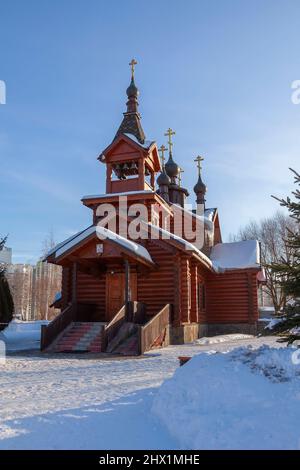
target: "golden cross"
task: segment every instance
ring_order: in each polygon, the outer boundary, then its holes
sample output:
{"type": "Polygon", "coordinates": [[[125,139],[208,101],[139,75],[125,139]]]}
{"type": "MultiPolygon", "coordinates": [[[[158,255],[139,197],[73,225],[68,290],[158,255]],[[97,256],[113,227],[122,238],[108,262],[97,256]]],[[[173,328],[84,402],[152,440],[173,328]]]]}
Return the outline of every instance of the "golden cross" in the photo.
{"type": "Polygon", "coordinates": [[[196,159],[193,161],[197,162],[198,172],[199,176],[201,173],[201,171],[202,167],[201,162],[205,159],[199,155],[198,155],[196,159]]]}
{"type": "Polygon", "coordinates": [[[134,78],[135,66],[137,63],[138,62],[134,59],[133,58],[129,64],[131,68],[132,81],[134,78]]]}
{"type": "Polygon", "coordinates": [[[168,136],[168,142],[169,148],[169,152],[172,153],[172,145],[173,147],[172,139],[172,135],[175,135],[175,131],[174,131],[170,128],[169,128],[164,135],[167,136],[168,136]]]}
{"type": "Polygon", "coordinates": [[[163,144],[159,149],[159,150],[161,153],[161,158],[163,169],[165,165],[165,160],[164,153],[167,149],[163,144]]]}
{"type": "Polygon", "coordinates": [[[182,177],[183,176],[181,176],[184,171],[181,167],[179,170],[178,179],[178,183],[180,188],[181,187],[182,177]]]}

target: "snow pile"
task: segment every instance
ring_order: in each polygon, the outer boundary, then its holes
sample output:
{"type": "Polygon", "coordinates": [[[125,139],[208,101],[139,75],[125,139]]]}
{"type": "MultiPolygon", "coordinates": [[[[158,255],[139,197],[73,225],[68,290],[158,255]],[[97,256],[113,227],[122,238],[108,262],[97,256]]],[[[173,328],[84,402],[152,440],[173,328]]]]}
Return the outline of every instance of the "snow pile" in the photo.
{"type": "Polygon", "coordinates": [[[231,334],[221,335],[210,337],[203,337],[197,340],[196,341],[197,344],[202,345],[210,345],[222,343],[226,342],[237,341],[241,340],[254,338],[254,336],[252,335],[244,334],[240,334],[236,333],[238,334],[231,334]]]}
{"type": "Polygon", "coordinates": [[[4,341],[8,351],[21,351],[26,350],[39,349],[40,347],[41,325],[49,323],[46,321],[39,321],[27,322],[19,321],[13,320],[15,321],[10,322],[8,326],[5,330],[0,333],[0,340],[4,341]]]}
{"type": "Polygon", "coordinates": [[[260,268],[260,250],[258,241],[254,240],[243,241],[230,243],[220,243],[215,245],[212,249],[210,257],[214,267],[216,270],[221,272],[227,269],[235,269],[256,268],[260,268]]]}
{"type": "Polygon", "coordinates": [[[250,347],[239,348],[227,353],[201,354],[193,357],[186,365],[177,369],[173,377],[163,383],[154,401],[152,410],[176,440],[181,448],[192,449],[300,449],[300,431],[299,427],[300,411],[299,403],[300,367],[293,358],[294,348],[272,348],[263,346],[255,350],[250,347]]]}
{"type": "Polygon", "coordinates": [[[267,318],[265,319],[261,319],[262,321],[266,321],[270,322],[265,326],[265,329],[272,330],[277,326],[283,322],[285,321],[285,317],[284,319],[276,318],[272,318],[271,320],[267,318]]]}

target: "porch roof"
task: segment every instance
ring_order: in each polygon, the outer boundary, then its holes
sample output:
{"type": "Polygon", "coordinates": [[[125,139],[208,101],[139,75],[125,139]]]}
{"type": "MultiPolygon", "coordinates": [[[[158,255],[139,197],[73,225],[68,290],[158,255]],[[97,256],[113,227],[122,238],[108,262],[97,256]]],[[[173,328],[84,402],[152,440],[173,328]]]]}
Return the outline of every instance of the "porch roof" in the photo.
{"type": "Polygon", "coordinates": [[[103,227],[93,225],[69,238],[55,247],[47,254],[46,259],[55,260],[60,260],[71,253],[73,251],[81,244],[86,241],[88,241],[97,236],[100,242],[106,240],[119,246],[128,254],[133,256],[145,264],[155,267],[155,265],[148,250],[143,246],[131,240],[125,238],[103,227]]]}

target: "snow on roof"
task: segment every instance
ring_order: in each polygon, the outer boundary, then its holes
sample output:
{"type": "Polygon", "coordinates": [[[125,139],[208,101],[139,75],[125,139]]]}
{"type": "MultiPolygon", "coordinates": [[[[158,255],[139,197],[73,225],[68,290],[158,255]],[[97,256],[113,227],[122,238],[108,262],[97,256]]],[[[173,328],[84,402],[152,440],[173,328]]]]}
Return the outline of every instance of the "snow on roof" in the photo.
{"type": "Polygon", "coordinates": [[[92,226],[74,236],[71,240],[69,239],[59,245],[57,250],[55,252],[55,257],[58,258],[68,251],[74,247],[79,243],[93,234],[97,234],[101,240],[104,239],[108,239],[113,241],[139,256],[149,262],[153,263],[153,261],[150,254],[145,247],[136,243],[117,234],[103,227],[99,226],[92,226]]]}
{"type": "Polygon", "coordinates": [[[140,190],[138,191],[133,191],[114,193],[99,194],[93,195],[87,195],[82,197],[82,200],[93,199],[102,199],[107,198],[113,196],[119,196],[117,197],[133,195],[138,194],[155,194],[155,191],[151,190],[140,190]]]}
{"type": "Polygon", "coordinates": [[[55,253],[58,249],[64,245],[69,242],[82,233],[88,229],[84,229],[76,233],[67,239],[62,242],[61,242],[56,245],[46,254],[45,259],[45,260],[50,256],[55,253]]]}
{"type": "Polygon", "coordinates": [[[216,213],[216,208],[207,208],[209,209],[205,209],[204,213],[206,218],[212,222],[214,217],[215,211],[216,213]]]}
{"type": "Polygon", "coordinates": [[[212,248],[211,255],[210,257],[215,270],[221,272],[226,270],[235,269],[258,268],[260,267],[260,249],[258,241],[254,240],[243,241],[230,243],[219,243],[212,248]]]}
{"type": "Polygon", "coordinates": [[[125,136],[129,138],[136,143],[142,147],[148,149],[151,145],[155,143],[155,141],[145,140],[144,144],[140,143],[138,139],[133,135],[128,133],[124,133],[125,136]]]}
{"type": "Polygon", "coordinates": [[[203,253],[193,244],[182,238],[162,228],[150,223],[144,222],[142,221],[141,223],[162,234],[162,238],[163,240],[170,239],[177,241],[179,243],[184,246],[187,251],[192,251],[194,252],[201,258],[210,266],[212,266],[211,260],[203,253]]]}
{"type": "Polygon", "coordinates": [[[202,222],[212,230],[214,229],[214,225],[212,221],[213,220],[213,216],[211,216],[211,210],[213,215],[214,213],[214,209],[209,209],[204,211],[204,215],[201,215],[191,211],[189,208],[189,205],[181,206],[178,204],[173,204],[173,206],[175,206],[183,211],[183,212],[188,214],[202,222]]]}
{"type": "Polygon", "coordinates": [[[116,242],[124,247],[129,250],[133,252],[140,257],[144,258],[144,259],[153,263],[153,261],[150,254],[146,248],[141,245],[118,234],[110,230],[100,226],[97,226],[96,231],[98,236],[99,234],[100,236],[101,237],[105,236],[104,237],[116,242]]]}
{"type": "Polygon", "coordinates": [[[95,233],[95,226],[91,226],[86,229],[78,234],[69,241],[67,240],[61,244],[62,246],[56,251],[55,256],[57,258],[75,246],[83,240],[94,233],[95,233]]]}

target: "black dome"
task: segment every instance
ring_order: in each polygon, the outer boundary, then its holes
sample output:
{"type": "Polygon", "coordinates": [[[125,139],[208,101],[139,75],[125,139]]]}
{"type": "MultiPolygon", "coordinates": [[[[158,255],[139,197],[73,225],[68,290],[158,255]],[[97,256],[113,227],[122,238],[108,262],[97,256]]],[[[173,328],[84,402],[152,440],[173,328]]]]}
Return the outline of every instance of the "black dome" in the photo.
{"type": "Polygon", "coordinates": [[[200,175],[199,176],[198,181],[194,187],[194,191],[196,194],[201,193],[206,193],[207,189],[206,185],[203,182],[200,175]]]}
{"type": "Polygon", "coordinates": [[[132,79],[130,84],[126,91],[128,98],[129,98],[133,96],[135,97],[138,96],[139,92],[138,88],[137,88],[133,79],[132,79]]]}
{"type": "Polygon", "coordinates": [[[165,163],[165,168],[167,175],[171,178],[178,176],[178,175],[180,172],[180,168],[174,161],[171,154],[170,154],[169,158],[166,164],[165,163]]]}
{"type": "Polygon", "coordinates": [[[168,185],[170,184],[170,180],[169,176],[164,172],[166,171],[162,171],[159,176],[158,175],[157,182],[158,186],[168,185]]]}

